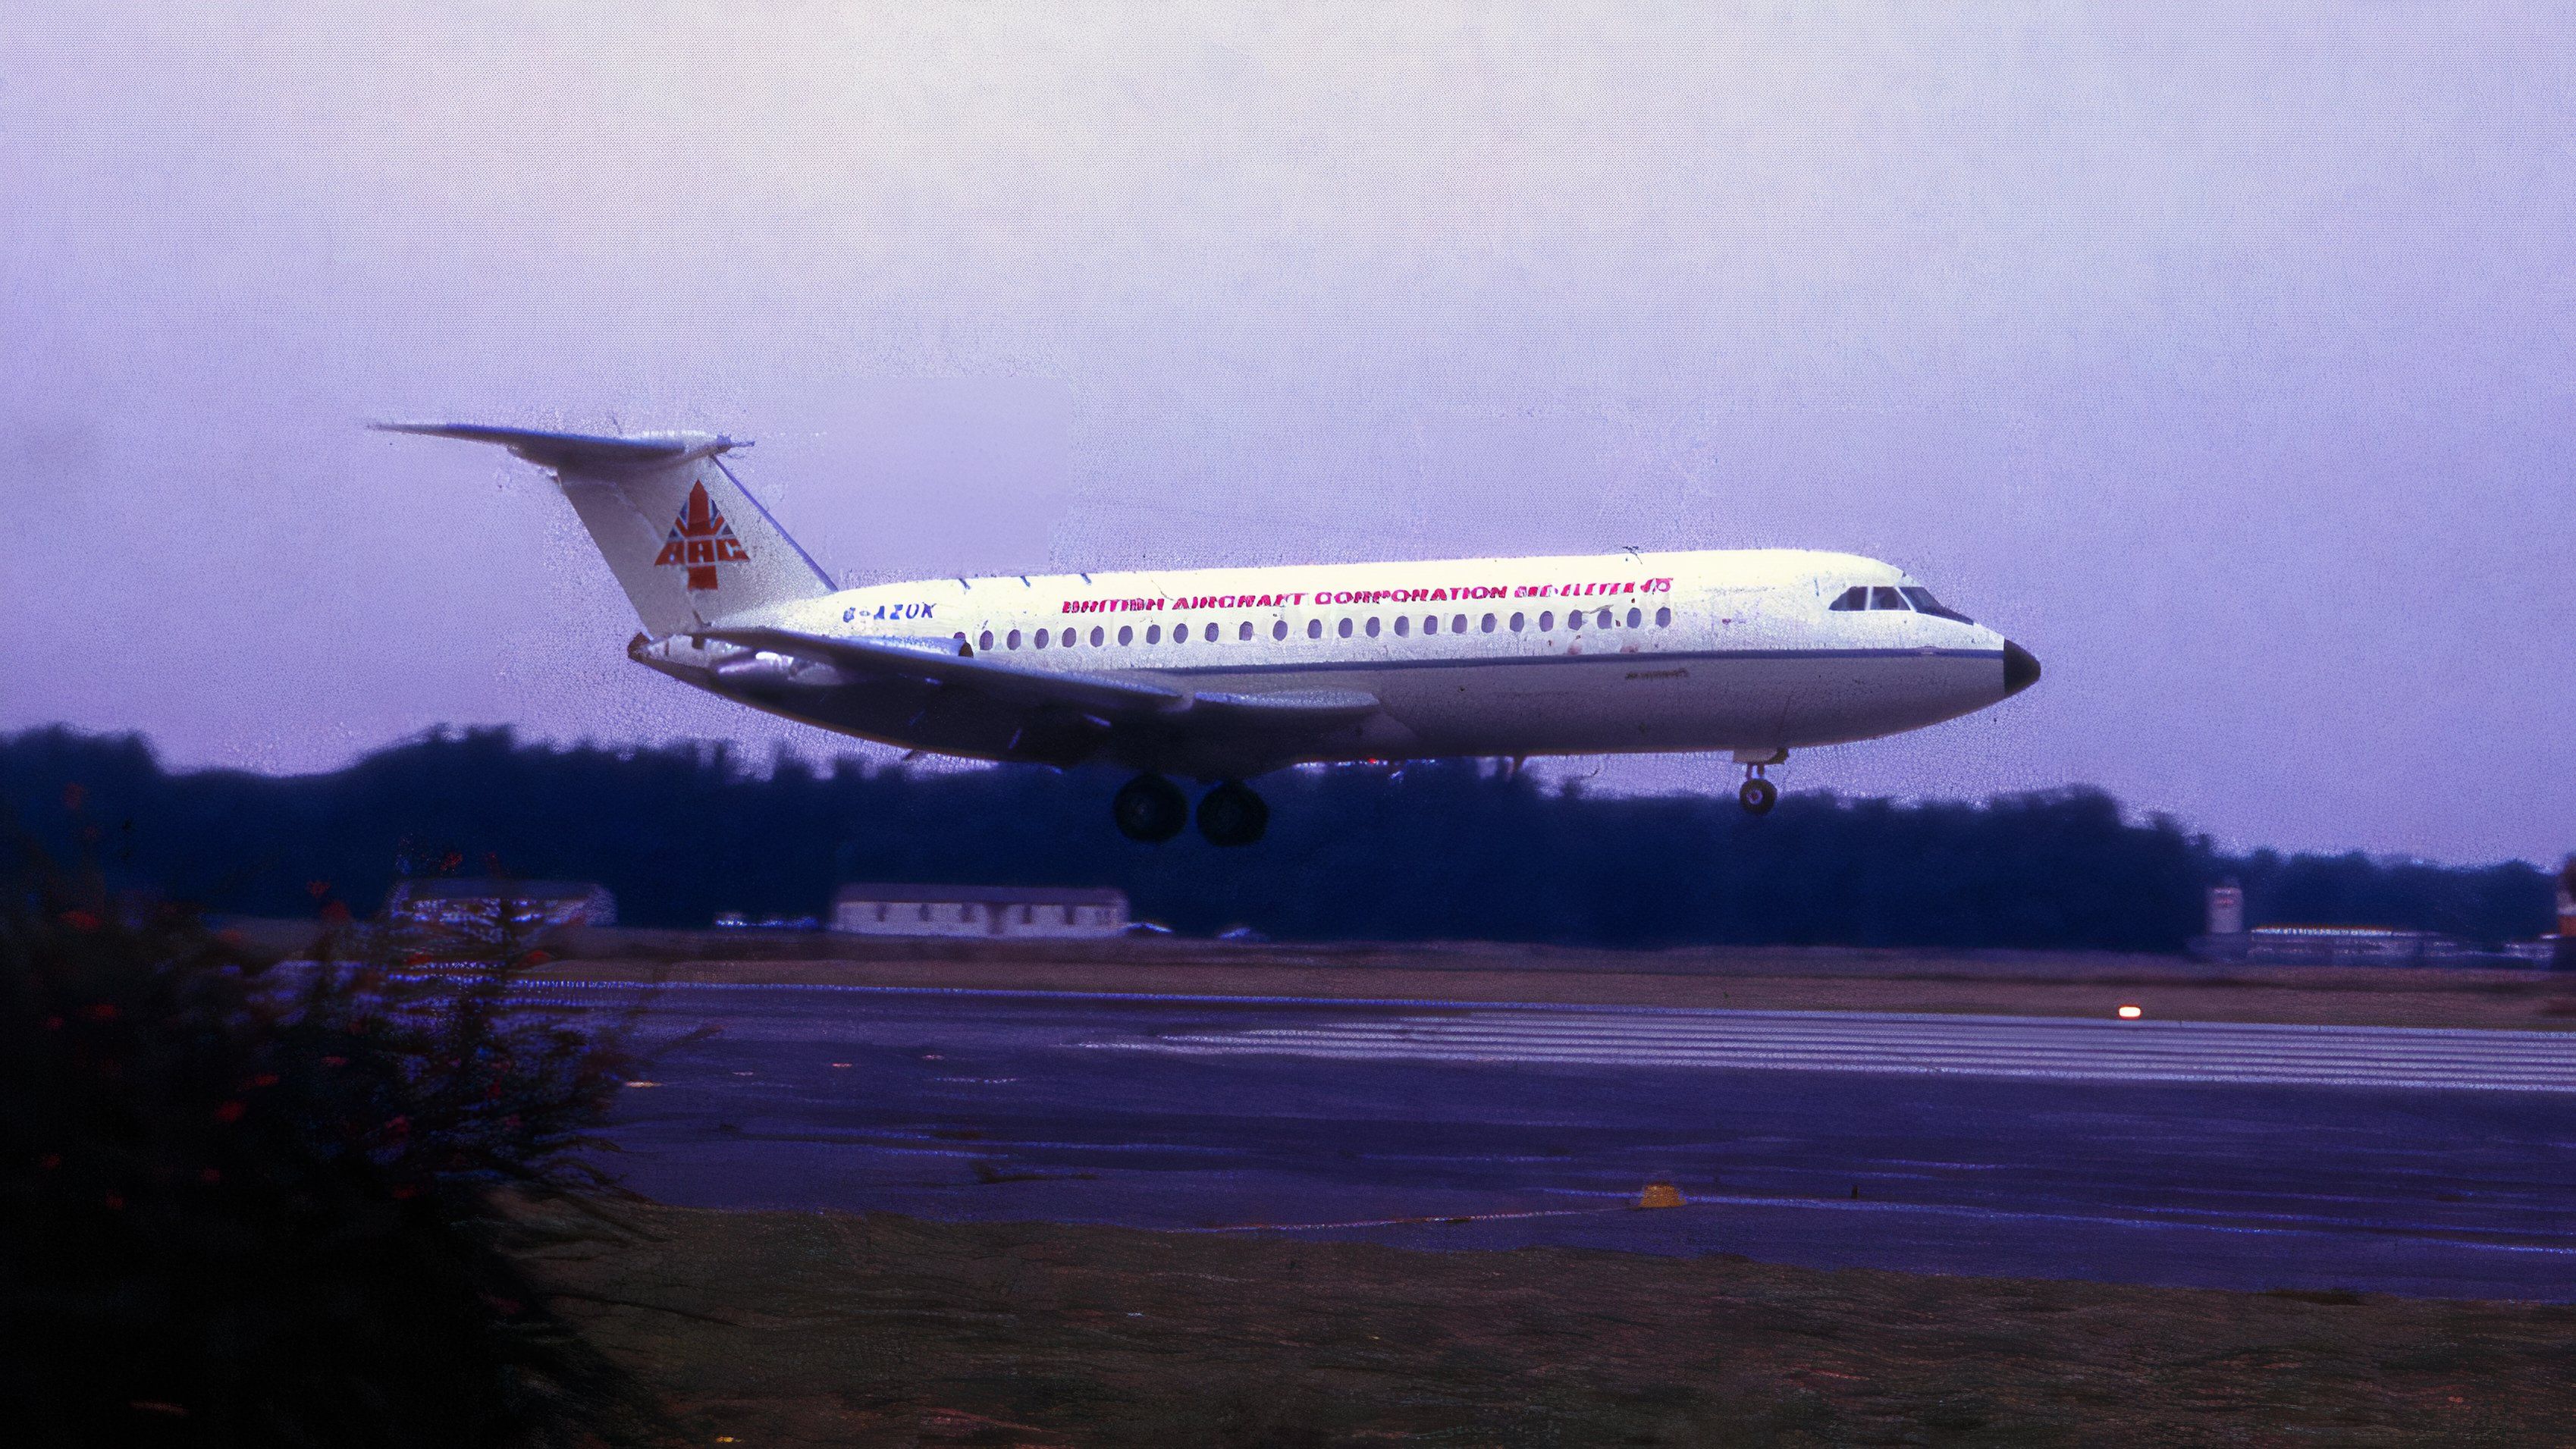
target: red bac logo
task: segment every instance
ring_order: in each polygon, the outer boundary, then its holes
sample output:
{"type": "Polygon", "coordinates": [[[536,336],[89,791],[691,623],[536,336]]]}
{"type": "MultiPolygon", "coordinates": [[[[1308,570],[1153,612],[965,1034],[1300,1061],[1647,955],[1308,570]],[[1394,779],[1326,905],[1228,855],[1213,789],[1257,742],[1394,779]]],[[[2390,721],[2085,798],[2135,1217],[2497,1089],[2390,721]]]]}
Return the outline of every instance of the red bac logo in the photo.
{"type": "Polygon", "coordinates": [[[721,514],[715,510],[702,482],[693,482],[686,504],[670,530],[663,550],[655,560],[656,566],[685,566],[688,570],[685,587],[694,591],[712,591],[719,587],[716,563],[749,561],[749,555],[721,514]]]}

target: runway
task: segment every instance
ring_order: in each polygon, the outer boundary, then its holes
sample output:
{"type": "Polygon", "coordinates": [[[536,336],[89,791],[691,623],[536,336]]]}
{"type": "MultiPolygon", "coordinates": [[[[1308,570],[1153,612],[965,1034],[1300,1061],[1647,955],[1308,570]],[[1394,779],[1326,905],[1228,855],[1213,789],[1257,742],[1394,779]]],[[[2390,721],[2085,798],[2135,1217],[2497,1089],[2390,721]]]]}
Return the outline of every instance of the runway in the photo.
{"type": "Polygon", "coordinates": [[[1851,1013],[1558,1009],[1458,1011],[1211,1034],[1180,1034],[1094,1045],[1198,1056],[1274,1055],[1355,1061],[1658,1066],[1916,1075],[1944,1074],[2072,1081],[2161,1081],[2576,1093],[2576,1037],[2527,1033],[1970,1016],[1906,1016],[1851,1013]]]}
{"type": "MultiPolygon", "coordinates": [[[[619,1103],[610,1164],[652,1197],[705,1206],[898,1211],[943,1218],[1036,1218],[1211,1232],[1284,1232],[1462,1249],[1562,1243],[1669,1253],[1727,1252],[1809,1265],[2259,1288],[2353,1288],[2429,1295],[2576,1299],[2576,1230],[2564,1208],[2576,1176],[2576,1035],[1786,1012],[1677,1011],[833,988],[669,987],[651,1000],[645,1036],[666,1041],[701,1026],[714,1034],[663,1050],[619,1103]],[[1647,1180],[1673,1181],[1689,1205],[1645,1212],[1630,1206],[1647,1180]]],[[[563,987],[552,1001],[614,1006],[633,989],[563,987]]]]}

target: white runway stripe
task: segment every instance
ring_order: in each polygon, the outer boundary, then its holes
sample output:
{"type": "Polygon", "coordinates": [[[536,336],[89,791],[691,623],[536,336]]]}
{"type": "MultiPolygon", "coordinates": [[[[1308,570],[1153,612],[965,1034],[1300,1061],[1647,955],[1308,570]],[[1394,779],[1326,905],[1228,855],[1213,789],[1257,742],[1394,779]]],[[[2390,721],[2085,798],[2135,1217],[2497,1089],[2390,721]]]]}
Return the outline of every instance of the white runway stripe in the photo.
{"type": "Polygon", "coordinates": [[[2528,1032],[2188,1023],[2122,1023],[2071,1019],[1666,1011],[1651,1015],[1520,1008],[1319,1022],[1315,1025],[1090,1041],[1087,1046],[1200,1057],[1283,1056],[1338,1060],[1479,1064],[1593,1065],[1957,1075],[2046,1079],[2364,1086],[2576,1093],[2576,1035],[2528,1032]]]}

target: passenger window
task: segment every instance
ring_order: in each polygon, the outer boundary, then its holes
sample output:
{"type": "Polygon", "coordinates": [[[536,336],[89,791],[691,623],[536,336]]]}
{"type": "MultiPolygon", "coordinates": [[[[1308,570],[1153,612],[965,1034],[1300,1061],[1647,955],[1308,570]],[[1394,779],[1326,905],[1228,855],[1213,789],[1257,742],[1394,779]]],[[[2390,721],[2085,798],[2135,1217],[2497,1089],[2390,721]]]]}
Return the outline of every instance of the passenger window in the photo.
{"type": "Polygon", "coordinates": [[[1145,637],[1146,644],[1158,644],[1161,640],[1162,631],[1159,624],[1153,624],[1148,627],[1145,637]]]}
{"type": "Polygon", "coordinates": [[[1122,626],[1118,633],[1117,640],[1118,644],[1123,647],[1132,644],[1134,632],[1131,626],[1122,626]]]}
{"type": "Polygon", "coordinates": [[[1104,642],[1104,629],[1096,625],[1090,632],[1090,642],[1093,647],[1100,647],[1104,642]]]}
{"type": "Polygon", "coordinates": [[[1306,632],[1309,639],[1321,639],[1323,630],[1323,623],[1321,618],[1310,619],[1306,632]]]}
{"type": "Polygon", "coordinates": [[[1451,633],[1463,633],[1467,631],[1467,616],[1460,614],[1452,617],[1451,626],[1451,633]]]}
{"type": "Polygon", "coordinates": [[[1865,586],[1852,586],[1835,599],[1829,607],[1834,611],[1858,611],[1867,609],[1869,589],[1865,586]]]}
{"type": "Polygon", "coordinates": [[[1219,627],[1213,620],[1204,626],[1203,635],[1205,642],[1215,642],[1219,635],[1219,627]]]}
{"type": "Polygon", "coordinates": [[[1250,641],[1253,636],[1253,625],[1248,619],[1239,624],[1238,637],[1239,641],[1250,641]]]}
{"type": "Polygon", "coordinates": [[[1049,646],[1050,630],[1042,629],[1036,632],[1034,640],[1035,647],[1042,650],[1049,646]]]}
{"type": "Polygon", "coordinates": [[[1423,621],[1423,632],[1427,635],[1436,635],[1439,631],[1439,622],[1436,616],[1426,616],[1423,621]]]}
{"type": "Polygon", "coordinates": [[[1394,621],[1394,632],[1399,637],[1405,637],[1409,632],[1409,619],[1405,616],[1397,616],[1394,621]]]}
{"type": "Polygon", "coordinates": [[[1552,611],[1543,611],[1538,617],[1538,627],[1543,632],[1552,631],[1554,624],[1554,616],[1552,611]]]}
{"type": "Polygon", "coordinates": [[[1612,626],[1612,612],[1609,608],[1605,607],[1598,610],[1595,621],[1599,627],[1607,628],[1612,626]]]}
{"type": "Polygon", "coordinates": [[[1481,632],[1489,634],[1495,632],[1497,624],[1496,615],[1488,613],[1482,616],[1481,625],[1481,632]]]}
{"type": "Polygon", "coordinates": [[[982,651],[990,652],[994,645],[994,634],[989,630],[983,630],[979,636],[978,646],[982,651]]]}
{"type": "Polygon", "coordinates": [[[1190,626],[1184,624],[1174,627],[1172,634],[1172,641],[1175,645],[1186,644],[1190,639],[1190,626]]]}
{"type": "Polygon", "coordinates": [[[1380,620],[1372,615],[1365,623],[1365,632],[1369,637],[1374,638],[1380,634],[1380,620]]]}
{"type": "Polygon", "coordinates": [[[1021,647],[1021,632],[1015,629],[1009,632],[1006,639],[1007,649],[1016,650],[1021,647]]]}
{"type": "Polygon", "coordinates": [[[1872,602],[1871,607],[1875,610],[1905,610],[1909,608],[1896,588],[1887,586],[1879,586],[1871,588],[1872,602]]]}
{"type": "Polygon", "coordinates": [[[1669,607],[1660,607],[1656,613],[1655,622],[1657,628],[1669,627],[1672,616],[1672,612],[1669,607]]]}
{"type": "MultiPolygon", "coordinates": [[[[1565,618],[1568,629],[1579,630],[1584,626],[1584,616],[1581,610],[1570,610],[1565,618]]],[[[1545,619],[1542,615],[1542,623],[1544,628],[1545,619]]]]}
{"type": "Polygon", "coordinates": [[[1288,626],[1284,619],[1275,622],[1273,627],[1272,634],[1274,641],[1286,639],[1288,632],[1288,626]]]}
{"type": "Polygon", "coordinates": [[[1516,612],[1510,616],[1509,627],[1512,632],[1520,632],[1524,629],[1525,617],[1522,613],[1516,612]]]}
{"type": "Polygon", "coordinates": [[[1344,617],[1338,622],[1338,636],[1346,639],[1351,637],[1353,632],[1353,621],[1348,617],[1344,617]]]}
{"type": "Polygon", "coordinates": [[[1627,611],[1626,627],[1633,630],[1641,627],[1642,621],[1641,611],[1633,607],[1627,611]]]}

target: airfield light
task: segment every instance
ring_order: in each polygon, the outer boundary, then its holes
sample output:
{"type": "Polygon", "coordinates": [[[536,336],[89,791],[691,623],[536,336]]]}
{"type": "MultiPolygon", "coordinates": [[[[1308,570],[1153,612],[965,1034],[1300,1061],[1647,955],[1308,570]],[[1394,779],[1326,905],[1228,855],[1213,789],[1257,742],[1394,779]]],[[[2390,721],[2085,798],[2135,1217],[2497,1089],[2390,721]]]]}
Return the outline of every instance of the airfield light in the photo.
{"type": "Polygon", "coordinates": [[[2143,1014],[2142,1008],[2134,1004],[2121,1004],[2117,1009],[2117,1016],[2123,1020],[2132,1020],[2141,1018],[2143,1014]]]}

